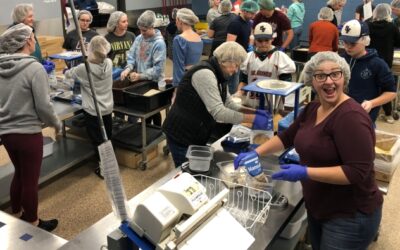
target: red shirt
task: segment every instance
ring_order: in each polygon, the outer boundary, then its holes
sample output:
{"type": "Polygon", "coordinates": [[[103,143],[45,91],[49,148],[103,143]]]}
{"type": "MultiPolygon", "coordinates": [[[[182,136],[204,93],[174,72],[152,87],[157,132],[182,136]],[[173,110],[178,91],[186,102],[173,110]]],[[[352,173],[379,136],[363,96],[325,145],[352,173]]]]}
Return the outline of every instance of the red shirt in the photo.
{"type": "Polygon", "coordinates": [[[352,217],[358,211],[369,214],[383,203],[383,197],[377,186],[375,179],[374,164],[375,153],[374,149],[375,143],[375,134],[372,122],[368,115],[357,102],[350,98],[339,105],[327,118],[317,125],[315,125],[317,110],[321,103],[314,101],[309,104],[289,128],[278,135],[286,148],[294,145],[301,159],[301,164],[313,167],[320,167],[341,166],[344,173],[350,182],[350,185],[337,185],[319,182],[309,179],[302,181],[303,193],[307,211],[316,219],[327,219],[352,217]]]}
{"type": "Polygon", "coordinates": [[[337,27],[329,21],[321,20],[311,23],[309,29],[309,42],[310,46],[309,48],[309,52],[334,51],[338,51],[338,41],[339,35],[337,27]]]}
{"type": "Polygon", "coordinates": [[[272,16],[268,18],[263,15],[259,13],[254,17],[253,24],[253,29],[254,29],[256,25],[262,22],[266,22],[270,24],[271,25],[274,32],[276,32],[277,36],[274,40],[272,44],[278,47],[282,46],[283,42],[283,40],[282,36],[283,32],[291,29],[291,26],[290,21],[285,14],[280,11],[276,10],[275,9],[272,16]]]}

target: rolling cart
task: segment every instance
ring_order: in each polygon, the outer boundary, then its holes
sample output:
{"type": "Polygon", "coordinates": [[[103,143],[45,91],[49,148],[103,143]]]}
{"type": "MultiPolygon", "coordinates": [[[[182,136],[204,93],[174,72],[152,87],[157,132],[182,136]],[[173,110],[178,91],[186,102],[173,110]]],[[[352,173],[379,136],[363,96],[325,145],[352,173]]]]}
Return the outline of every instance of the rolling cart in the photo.
{"type": "Polygon", "coordinates": [[[396,98],[395,99],[393,102],[393,111],[392,115],[395,120],[399,120],[400,104],[400,60],[400,51],[394,51],[394,56],[392,68],[392,72],[397,78],[396,98]]]}
{"type": "MultiPolygon", "coordinates": [[[[167,138],[162,132],[160,127],[154,125],[150,125],[146,124],[145,120],[150,117],[158,113],[163,110],[166,110],[166,114],[168,114],[170,104],[166,105],[158,108],[148,112],[134,110],[131,108],[120,106],[114,106],[114,112],[119,113],[130,116],[137,117],[141,119],[140,131],[141,137],[141,144],[139,145],[130,146],[129,149],[133,150],[133,151],[141,153],[142,157],[142,161],[139,164],[139,168],[144,171],[147,167],[147,151],[161,142],[167,138]],[[158,134],[149,141],[147,137],[148,129],[158,134]]],[[[163,151],[164,155],[168,155],[169,151],[167,146],[163,146],[163,151]]],[[[116,143],[117,147],[120,144],[116,143]]]]}

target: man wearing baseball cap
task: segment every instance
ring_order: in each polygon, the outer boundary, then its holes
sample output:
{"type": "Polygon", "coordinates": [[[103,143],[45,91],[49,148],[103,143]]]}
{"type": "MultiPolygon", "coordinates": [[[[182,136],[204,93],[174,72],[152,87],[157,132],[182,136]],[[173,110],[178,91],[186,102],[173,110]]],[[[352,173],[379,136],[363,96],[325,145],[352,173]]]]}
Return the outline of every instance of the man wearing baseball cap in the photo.
{"type": "Polygon", "coordinates": [[[292,40],[294,35],[291,26],[290,21],[285,14],[278,10],[275,10],[275,4],[273,0],[259,0],[258,5],[259,3],[260,10],[258,14],[254,17],[253,28],[258,24],[262,22],[267,22],[272,26],[273,30],[277,35],[274,40],[273,45],[277,47],[283,51],[288,47],[292,40]],[[283,42],[283,35],[286,34],[286,38],[283,42]]]}
{"type": "Polygon", "coordinates": [[[366,49],[370,42],[369,31],[367,23],[363,23],[356,20],[352,20],[344,24],[342,29],[340,38],[344,43],[346,54],[344,57],[350,66],[351,76],[348,87],[348,92],[349,96],[356,100],[369,114],[373,122],[375,122],[378,115],[380,106],[393,100],[396,95],[396,87],[394,78],[386,62],[379,57],[375,49],[366,49]]]}
{"type": "Polygon", "coordinates": [[[292,59],[283,52],[279,51],[278,48],[273,45],[273,41],[276,35],[273,31],[272,27],[269,23],[263,22],[257,25],[254,30],[255,47],[256,47],[254,51],[248,53],[247,59],[242,63],[241,68],[240,82],[237,93],[239,95],[244,95],[244,92],[239,89],[256,80],[264,78],[291,81],[291,74],[295,72],[296,68],[295,64],[292,59]]]}

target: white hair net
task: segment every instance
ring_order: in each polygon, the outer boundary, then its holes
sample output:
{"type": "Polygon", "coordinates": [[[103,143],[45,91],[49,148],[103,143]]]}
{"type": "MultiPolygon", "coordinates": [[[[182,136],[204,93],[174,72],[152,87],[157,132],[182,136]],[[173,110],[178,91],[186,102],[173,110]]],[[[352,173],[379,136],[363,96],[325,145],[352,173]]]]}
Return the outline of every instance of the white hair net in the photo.
{"type": "Polygon", "coordinates": [[[14,8],[11,15],[12,19],[14,23],[22,23],[27,16],[27,15],[29,11],[33,11],[33,5],[31,4],[21,3],[23,4],[17,4],[14,8]]]}
{"type": "Polygon", "coordinates": [[[108,52],[109,53],[111,48],[110,44],[103,36],[98,35],[94,37],[93,37],[89,43],[88,48],[88,58],[92,61],[100,63],[104,61],[107,57],[108,52]]]}
{"type": "Polygon", "coordinates": [[[123,18],[124,14],[126,17],[126,14],[124,12],[120,11],[116,11],[111,14],[107,23],[107,31],[110,32],[114,32],[122,16],[123,18]]]}
{"type": "Polygon", "coordinates": [[[393,0],[391,3],[391,7],[398,8],[400,8],[400,0],[393,0]]]}
{"type": "Polygon", "coordinates": [[[229,42],[225,42],[218,47],[218,48],[214,50],[213,54],[217,59],[219,63],[223,63],[230,62],[235,63],[239,65],[243,63],[247,57],[247,53],[241,45],[236,42],[232,41],[227,41],[229,42]]]}
{"type": "Polygon", "coordinates": [[[230,0],[224,0],[222,1],[221,1],[218,7],[218,11],[223,15],[225,14],[229,14],[231,12],[232,8],[232,4],[230,0]]]}
{"type": "Polygon", "coordinates": [[[32,28],[22,23],[13,26],[8,29],[2,34],[0,36],[0,53],[5,53],[10,54],[14,53],[18,51],[24,47],[27,41],[31,36],[32,32],[32,28]]]}
{"type": "Polygon", "coordinates": [[[91,13],[92,12],[90,12],[86,10],[80,10],[78,14],[77,19],[79,20],[81,16],[85,14],[88,15],[89,15],[90,21],[89,23],[92,23],[93,17],[91,13]]]}
{"type": "Polygon", "coordinates": [[[333,6],[332,5],[340,4],[343,3],[341,4],[346,4],[347,0],[329,0],[327,1],[327,5],[333,6]]]}
{"type": "Polygon", "coordinates": [[[171,13],[171,18],[175,20],[177,15],[177,11],[180,10],[178,8],[174,8],[171,13]]]}
{"type": "Polygon", "coordinates": [[[380,21],[384,20],[390,22],[392,21],[392,17],[391,16],[392,12],[391,7],[390,5],[386,3],[381,3],[383,4],[378,4],[375,8],[373,12],[373,21],[380,21]]]}
{"type": "Polygon", "coordinates": [[[137,25],[138,27],[153,28],[155,22],[156,16],[154,12],[155,11],[147,10],[146,11],[142,13],[139,17],[137,21],[137,25]]]}
{"type": "Polygon", "coordinates": [[[305,65],[300,77],[300,82],[305,82],[303,83],[307,86],[312,86],[313,76],[320,64],[326,61],[337,63],[343,74],[344,80],[344,87],[346,91],[350,78],[350,69],[348,64],[343,57],[340,56],[336,53],[331,51],[327,51],[325,52],[320,52],[314,55],[305,65]]]}
{"type": "Polygon", "coordinates": [[[331,8],[326,7],[322,7],[319,12],[318,14],[318,18],[319,20],[323,20],[332,21],[334,17],[334,13],[331,8]]]}
{"type": "Polygon", "coordinates": [[[199,22],[199,18],[195,15],[193,11],[187,8],[182,8],[177,11],[177,15],[176,17],[182,21],[182,22],[191,26],[192,26],[199,22]]]}

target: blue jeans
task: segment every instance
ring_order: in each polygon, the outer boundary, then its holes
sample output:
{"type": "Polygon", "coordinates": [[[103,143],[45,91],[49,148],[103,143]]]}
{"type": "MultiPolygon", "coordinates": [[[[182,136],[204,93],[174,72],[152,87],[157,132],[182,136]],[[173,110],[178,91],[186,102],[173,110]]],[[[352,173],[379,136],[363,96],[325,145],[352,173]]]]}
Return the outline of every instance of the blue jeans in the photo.
{"type": "Polygon", "coordinates": [[[173,140],[167,136],[167,142],[168,148],[172,156],[175,166],[175,167],[179,167],[180,166],[185,162],[187,161],[186,155],[188,148],[188,147],[175,142],[174,140],[173,140]]]}
{"type": "Polygon", "coordinates": [[[378,207],[372,214],[366,214],[359,212],[356,213],[354,218],[339,218],[326,221],[320,221],[316,220],[309,215],[308,216],[308,222],[311,241],[313,250],[358,250],[367,249],[369,245],[375,237],[378,231],[382,214],[382,207],[378,207]]]}
{"type": "Polygon", "coordinates": [[[302,26],[298,26],[300,27],[293,28],[293,32],[294,34],[293,39],[290,44],[289,47],[291,49],[292,49],[297,46],[298,46],[300,42],[300,38],[303,30],[302,26]]]}

